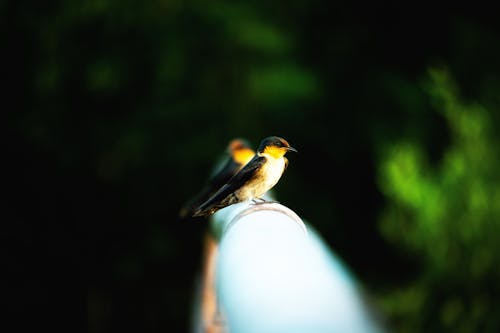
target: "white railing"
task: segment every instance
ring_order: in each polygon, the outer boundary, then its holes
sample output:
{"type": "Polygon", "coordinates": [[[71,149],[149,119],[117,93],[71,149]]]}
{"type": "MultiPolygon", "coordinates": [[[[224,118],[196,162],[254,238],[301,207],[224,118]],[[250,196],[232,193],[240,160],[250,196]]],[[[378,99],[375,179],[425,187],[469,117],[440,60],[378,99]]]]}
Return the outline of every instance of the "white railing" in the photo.
{"type": "Polygon", "coordinates": [[[205,311],[205,319],[197,325],[197,332],[261,333],[265,332],[282,333],[305,332],[309,333],[330,332],[382,332],[380,328],[369,315],[354,281],[340,260],[328,248],[315,231],[306,226],[302,220],[290,209],[277,203],[265,203],[261,204],[241,203],[222,210],[215,214],[211,221],[215,236],[215,246],[206,264],[214,276],[205,276],[205,288],[213,288],[212,292],[203,293],[214,297],[209,303],[215,304],[216,312],[211,314],[205,311]]]}

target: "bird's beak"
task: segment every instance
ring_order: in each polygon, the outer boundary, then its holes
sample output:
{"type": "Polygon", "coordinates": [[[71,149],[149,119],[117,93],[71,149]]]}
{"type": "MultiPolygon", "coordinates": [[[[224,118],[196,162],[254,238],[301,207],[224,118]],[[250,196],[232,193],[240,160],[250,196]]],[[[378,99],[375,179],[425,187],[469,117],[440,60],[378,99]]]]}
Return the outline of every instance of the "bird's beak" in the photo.
{"type": "Polygon", "coordinates": [[[298,150],[290,146],[291,147],[287,147],[287,150],[290,151],[297,153],[298,151],[298,150]]]}

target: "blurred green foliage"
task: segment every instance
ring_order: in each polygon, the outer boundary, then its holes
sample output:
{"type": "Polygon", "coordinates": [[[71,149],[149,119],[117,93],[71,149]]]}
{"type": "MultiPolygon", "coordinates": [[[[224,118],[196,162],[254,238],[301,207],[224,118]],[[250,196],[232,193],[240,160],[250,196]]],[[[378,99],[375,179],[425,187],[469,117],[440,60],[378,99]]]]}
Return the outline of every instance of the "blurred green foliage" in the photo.
{"type": "Polygon", "coordinates": [[[500,232],[500,143],[496,134],[499,129],[498,124],[492,122],[492,112],[480,104],[466,102],[461,99],[456,86],[447,71],[434,69],[430,73],[426,88],[436,110],[446,119],[452,137],[439,162],[431,163],[419,143],[408,141],[387,145],[380,164],[380,185],[388,200],[387,206],[381,217],[380,228],[385,237],[403,250],[421,261],[421,272],[407,285],[392,290],[380,297],[384,308],[397,324],[398,331],[405,332],[449,331],[458,332],[496,332],[500,324],[500,311],[498,304],[500,273],[500,254],[498,240],[500,232]]]}

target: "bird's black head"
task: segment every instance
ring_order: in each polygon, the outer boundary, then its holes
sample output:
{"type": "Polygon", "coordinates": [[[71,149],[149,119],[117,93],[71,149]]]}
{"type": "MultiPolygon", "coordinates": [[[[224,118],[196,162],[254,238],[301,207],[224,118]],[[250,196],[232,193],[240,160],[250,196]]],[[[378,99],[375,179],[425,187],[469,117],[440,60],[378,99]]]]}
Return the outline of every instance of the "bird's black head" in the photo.
{"type": "Polygon", "coordinates": [[[262,140],[258,149],[258,153],[269,153],[274,156],[279,155],[283,156],[286,152],[291,151],[297,152],[296,148],[291,147],[289,143],[285,139],[275,136],[271,136],[262,140]]]}

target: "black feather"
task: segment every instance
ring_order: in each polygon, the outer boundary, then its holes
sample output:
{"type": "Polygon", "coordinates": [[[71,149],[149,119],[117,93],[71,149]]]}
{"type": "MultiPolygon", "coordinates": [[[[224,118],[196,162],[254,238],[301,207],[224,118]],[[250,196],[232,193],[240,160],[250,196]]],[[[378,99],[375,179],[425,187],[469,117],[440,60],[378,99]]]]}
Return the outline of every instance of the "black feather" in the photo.
{"type": "Polygon", "coordinates": [[[214,213],[218,210],[227,206],[237,203],[242,201],[234,193],[252,179],[257,171],[267,159],[261,156],[255,155],[249,163],[248,163],[212,196],[205,202],[198,207],[193,215],[193,217],[210,215],[214,213]]]}
{"type": "Polygon", "coordinates": [[[236,173],[241,167],[241,164],[237,163],[232,158],[228,158],[226,162],[215,176],[209,180],[205,187],[191,200],[184,205],[181,210],[179,215],[182,218],[193,215],[198,207],[212,197],[216,192],[219,189],[227,183],[236,173]]]}

